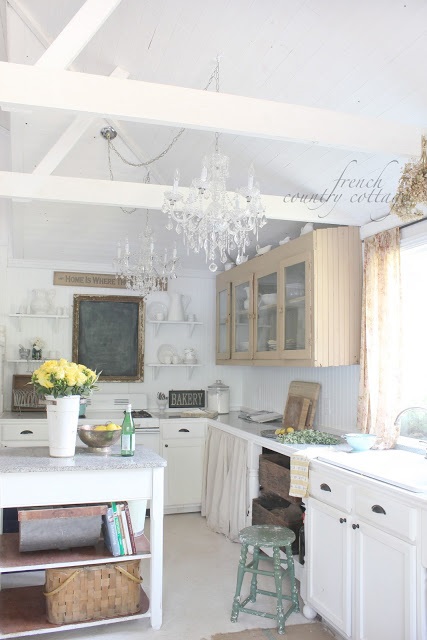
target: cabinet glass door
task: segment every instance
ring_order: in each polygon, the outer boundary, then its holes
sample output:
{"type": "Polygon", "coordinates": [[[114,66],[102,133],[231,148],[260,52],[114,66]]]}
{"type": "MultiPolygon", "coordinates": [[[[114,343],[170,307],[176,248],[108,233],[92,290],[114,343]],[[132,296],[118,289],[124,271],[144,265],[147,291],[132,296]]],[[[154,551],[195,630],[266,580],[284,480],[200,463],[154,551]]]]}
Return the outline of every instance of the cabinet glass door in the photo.
{"type": "Polygon", "coordinates": [[[311,288],[311,271],[308,253],[303,260],[301,256],[297,258],[291,258],[281,263],[281,294],[283,298],[283,320],[281,324],[280,339],[280,345],[281,357],[292,359],[303,359],[311,357],[311,308],[310,304],[311,288]]]}
{"type": "Polygon", "coordinates": [[[271,359],[277,359],[278,355],[277,343],[278,315],[278,275],[276,271],[272,273],[262,274],[255,276],[255,301],[254,308],[255,312],[254,347],[254,358],[271,359]]]}
{"type": "Polygon", "coordinates": [[[249,359],[252,353],[253,319],[253,293],[252,280],[247,279],[243,281],[233,283],[232,292],[232,358],[239,359],[249,359]]]}
{"type": "Polygon", "coordinates": [[[217,302],[216,306],[217,322],[216,349],[216,356],[218,360],[230,359],[230,282],[225,287],[217,291],[217,302]]]}

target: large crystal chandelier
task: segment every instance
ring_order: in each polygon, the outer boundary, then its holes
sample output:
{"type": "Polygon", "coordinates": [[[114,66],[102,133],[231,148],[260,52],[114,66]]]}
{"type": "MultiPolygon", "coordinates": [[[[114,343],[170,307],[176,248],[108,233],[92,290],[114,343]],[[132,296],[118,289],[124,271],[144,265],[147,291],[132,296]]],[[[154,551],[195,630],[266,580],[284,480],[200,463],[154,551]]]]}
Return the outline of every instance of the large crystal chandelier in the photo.
{"type": "Polygon", "coordinates": [[[167,280],[177,278],[176,271],[178,264],[176,245],[173,250],[171,257],[166,249],[160,253],[156,252],[154,246],[154,235],[148,224],[148,211],[145,229],[138,237],[138,243],[136,249],[131,249],[128,238],[123,243],[119,242],[117,248],[117,257],[112,261],[117,277],[124,280],[127,288],[137,292],[144,297],[153,292],[167,290],[167,280]]]}
{"type": "MultiPolygon", "coordinates": [[[[204,250],[210,271],[216,271],[218,267],[217,262],[225,263],[228,258],[227,253],[237,250],[236,264],[240,263],[250,242],[251,234],[258,240],[258,230],[266,224],[265,210],[262,204],[259,186],[254,181],[254,168],[250,166],[247,186],[240,189],[235,193],[227,192],[226,182],[229,175],[229,158],[219,151],[219,134],[215,133],[215,149],[213,154],[204,158],[200,177],[193,180],[186,199],[178,190],[179,171],[175,171],[173,189],[166,191],[162,211],[168,215],[167,229],[171,230],[175,227],[176,232],[183,235],[184,244],[196,253],[204,250]]],[[[216,89],[219,92],[219,58],[215,69],[216,89]]]]}

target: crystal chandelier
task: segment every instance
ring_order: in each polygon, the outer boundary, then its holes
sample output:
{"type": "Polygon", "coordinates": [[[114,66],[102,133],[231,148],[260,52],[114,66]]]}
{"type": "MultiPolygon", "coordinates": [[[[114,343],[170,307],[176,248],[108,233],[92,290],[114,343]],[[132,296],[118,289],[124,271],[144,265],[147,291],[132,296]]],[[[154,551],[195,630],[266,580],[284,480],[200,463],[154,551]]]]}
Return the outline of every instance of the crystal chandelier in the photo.
{"type": "Polygon", "coordinates": [[[127,288],[138,292],[143,298],[153,292],[167,290],[167,280],[177,278],[176,270],[178,263],[176,245],[170,257],[166,248],[161,254],[157,253],[154,248],[154,235],[148,224],[148,211],[145,229],[138,237],[138,245],[136,250],[131,250],[128,238],[125,239],[123,248],[119,241],[117,248],[117,257],[112,261],[116,272],[116,277],[124,279],[127,288]]]}
{"type": "MultiPolygon", "coordinates": [[[[212,155],[204,158],[200,178],[193,180],[186,199],[178,190],[180,171],[176,170],[172,189],[165,192],[165,196],[162,211],[168,215],[167,229],[171,230],[175,227],[176,232],[183,235],[184,244],[196,253],[204,249],[210,270],[214,272],[218,269],[217,260],[224,264],[228,258],[227,253],[237,249],[236,264],[240,263],[250,242],[251,234],[258,240],[258,232],[267,222],[264,212],[259,186],[254,183],[254,168],[250,166],[247,186],[231,194],[227,192],[226,183],[229,173],[229,159],[219,150],[219,134],[215,133],[215,149],[212,155]]],[[[215,69],[216,91],[219,92],[219,58],[215,69]]]]}

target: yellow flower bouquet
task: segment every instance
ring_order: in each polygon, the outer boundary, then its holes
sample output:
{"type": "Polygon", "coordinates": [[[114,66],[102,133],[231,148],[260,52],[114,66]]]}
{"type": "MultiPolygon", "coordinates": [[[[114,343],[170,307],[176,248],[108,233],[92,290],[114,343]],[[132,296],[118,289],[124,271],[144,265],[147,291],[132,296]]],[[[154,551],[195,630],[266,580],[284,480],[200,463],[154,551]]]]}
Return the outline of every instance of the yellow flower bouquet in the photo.
{"type": "Polygon", "coordinates": [[[65,359],[58,360],[49,360],[45,362],[37,369],[33,372],[31,381],[34,385],[37,394],[52,396],[56,398],[73,395],[88,396],[92,391],[97,389],[96,384],[100,374],[86,367],[85,365],[69,362],[65,359]]]}

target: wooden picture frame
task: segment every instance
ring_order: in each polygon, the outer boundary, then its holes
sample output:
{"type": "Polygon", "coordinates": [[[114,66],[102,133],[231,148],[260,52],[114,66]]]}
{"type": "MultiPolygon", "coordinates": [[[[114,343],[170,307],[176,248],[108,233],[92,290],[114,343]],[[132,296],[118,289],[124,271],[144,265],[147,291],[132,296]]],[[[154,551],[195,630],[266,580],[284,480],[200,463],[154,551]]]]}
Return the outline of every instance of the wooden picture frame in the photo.
{"type": "Polygon", "coordinates": [[[72,355],[73,361],[86,366],[101,373],[99,380],[106,382],[122,382],[143,381],[144,373],[144,299],[140,297],[122,296],[83,295],[74,294],[73,299],[73,324],[72,355]]]}

